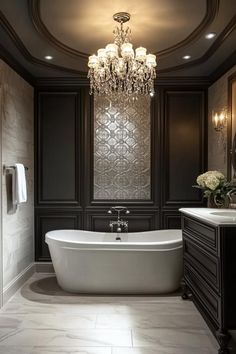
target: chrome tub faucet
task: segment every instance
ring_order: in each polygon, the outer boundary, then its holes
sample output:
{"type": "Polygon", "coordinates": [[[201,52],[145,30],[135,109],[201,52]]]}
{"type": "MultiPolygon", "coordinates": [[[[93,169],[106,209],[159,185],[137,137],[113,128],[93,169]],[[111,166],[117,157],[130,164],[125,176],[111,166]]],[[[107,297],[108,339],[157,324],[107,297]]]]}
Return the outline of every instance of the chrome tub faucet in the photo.
{"type": "MultiPolygon", "coordinates": [[[[123,211],[126,214],[130,214],[130,211],[124,206],[113,206],[115,207],[111,207],[108,211],[108,214],[112,215],[114,211],[115,212],[117,213],[117,220],[110,221],[109,225],[111,232],[114,232],[114,225],[116,228],[116,232],[119,233],[124,232],[128,232],[128,221],[126,220],[121,219],[120,215],[123,211]]],[[[120,240],[119,236],[115,239],[120,240]]]]}

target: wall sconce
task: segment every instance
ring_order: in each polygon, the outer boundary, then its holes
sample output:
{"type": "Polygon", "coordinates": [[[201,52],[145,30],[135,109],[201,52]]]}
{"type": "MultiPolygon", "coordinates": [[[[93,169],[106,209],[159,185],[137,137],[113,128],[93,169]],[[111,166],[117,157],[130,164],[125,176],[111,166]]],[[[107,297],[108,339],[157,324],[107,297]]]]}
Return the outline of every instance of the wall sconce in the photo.
{"type": "Polygon", "coordinates": [[[227,124],[227,114],[225,109],[220,112],[212,112],[212,121],[214,129],[218,132],[222,131],[227,124]]]}
{"type": "Polygon", "coordinates": [[[227,143],[227,135],[225,130],[224,129],[227,125],[227,110],[225,109],[223,109],[219,112],[212,112],[212,123],[214,128],[216,132],[221,133],[218,135],[218,139],[217,139],[219,147],[223,148],[224,163],[226,163],[226,159],[227,143]]]}

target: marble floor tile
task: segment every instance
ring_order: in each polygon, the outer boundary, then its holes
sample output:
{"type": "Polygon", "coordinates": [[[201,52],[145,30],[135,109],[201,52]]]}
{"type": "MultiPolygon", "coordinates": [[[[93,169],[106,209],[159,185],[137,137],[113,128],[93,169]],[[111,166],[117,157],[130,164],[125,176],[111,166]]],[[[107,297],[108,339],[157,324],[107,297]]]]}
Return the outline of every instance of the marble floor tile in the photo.
{"type": "Polygon", "coordinates": [[[129,330],[104,330],[100,329],[80,330],[45,329],[37,329],[20,328],[10,332],[0,338],[0,345],[7,346],[32,346],[30,347],[39,346],[71,346],[94,347],[128,346],[132,346],[131,333],[129,330]]]}
{"type": "Polygon", "coordinates": [[[7,314],[0,316],[0,329],[8,328],[12,328],[14,329],[19,327],[22,322],[22,320],[15,316],[11,316],[7,314]]]}
{"type": "Polygon", "coordinates": [[[0,354],[216,354],[218,345],[201,316],[191,301],[183,301],[178,293],[166,296],[104,296],[69,294],[60,289],[53,274],[38,273],[33,275],[5,306],[0,311],[0,354]]]}
{"type": "Polygon", "coordinates": [[[0,354],[32,354],[32,352],[33,348],[26,346],[28,347],[22,347],[16,346],[18,347],[6,346],[1,346],[0,344],[0,354]]]}
{"type": "Polygon", "coordinates": [[[193,314],[157,314],[144,314],[140,315],[134,314],[101,314],[97,315],[96,328],[108,328],[112,329],[121,328],[159,328],[195,328],[206,329],[207,327],[206,323],[202,318],[200,314],[197,313],[193,314]]]}
{"type": "Polygon", "coordinates": [[[103,347],[82,347],[76,348],[62,347],[58,348],[42,347],[34,347],[31,353],[29,354],[112,354],[112,350],[111,348],[103,347]]]}
{"type": "Polygon", "coordinates": [[[59,348],[45,347],[40,346],[38,347],[30,347],[24,346],[20,347],[16,346],[0,346],[0,354],[112,354],[111,348],[105,347],[57,347],[59,348]]]}
{"type": "Polygon", "coordinates": [[[82,315],[66,314],[62,315],[58,314],[15,314],[3,313],[0,317],[0,327],[17,328],[29,328],[34,329],[38,328],[51,329],[89,329],[95,328],[96,320],[96,315],[85,315],[87,314],[82,315]]]}
{"type": "Polygon", "coordinates": [[[189,348],[182,348],[184,347],[178,348],[168,347],[150,348],[143,347],[135,348],[114,348],[113,346],[112,350],[112,354],[217,354],[215,353],[217,352],[213,353],[211,349],[201,348],[191,348],[191,352],[189,348]]]}
{"type": "Polygon", "coordinates": [[[190,352],[190,350],[198,348],[205,349],[213,350],[214,348],[212,342],[208,336],[208,331],[204,330],[196,329],[178,329],[160,328],[158,329],[136,329],[132,330],[133,346],[136,347],[151,347],[160,348],[164,347],[183,348],[188,348],[190,352]]]}

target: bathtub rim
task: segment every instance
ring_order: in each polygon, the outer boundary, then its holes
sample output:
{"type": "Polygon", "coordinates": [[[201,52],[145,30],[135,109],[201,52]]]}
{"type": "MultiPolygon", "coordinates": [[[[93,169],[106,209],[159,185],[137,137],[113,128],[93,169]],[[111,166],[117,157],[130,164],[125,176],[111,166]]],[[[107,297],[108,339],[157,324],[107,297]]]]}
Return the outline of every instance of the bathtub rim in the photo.
{"type": "MultiPolygon", "coordinates": [[[[61,240],[55,237],[51,237],[59,231],[61,232],[66,231],[72,231],[87,233],[107,234],[103,232],[99,232],[84,230],[79,230],[75,229],[65,230],[61,229],[57,230],[50,231],[45,234],[45,241],[48,245],[57,246],[66,250],[97,250],[104,251],[106,250],[115,251],[172,251],[177,250],[183,248],[183,241],[182,237],[176,239],[165,241],[155,241],[139,242],[137,241],[133,242],[111,241],[107,242],[103,241],[101,242],[95,241],[91,242],[72,240],[61,240]]],[[[144,234],[150,231],[145,231],[143,232],[135,232],[132,234],[144,234]]],[[[181,231],[181,229],[170,229],[170,231],[181,231]]],[[[106,233],[108,234],[112,234],[116,237],[117,233],[106,233]]],[[[155,231],[165,231],[163,230],[152,230],[155,231]]],[[[166,232],[169,229],[165,229],[166,232]]],[[[117,235],[123,235],[122,234],[117,235]]]]}

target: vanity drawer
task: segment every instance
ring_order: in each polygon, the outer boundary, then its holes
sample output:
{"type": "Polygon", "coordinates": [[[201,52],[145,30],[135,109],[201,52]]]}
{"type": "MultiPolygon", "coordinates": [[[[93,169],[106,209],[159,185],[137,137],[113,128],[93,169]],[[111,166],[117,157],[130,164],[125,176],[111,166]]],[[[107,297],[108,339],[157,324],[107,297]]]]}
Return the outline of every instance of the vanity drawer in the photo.
{"type": "Polygon", "coordinates": [[[190,240],[184,238],[184,261],[188,264],[193,267],[198,274],[203,277],[205,281],[217,291],[219,291],[220,287],[220,268],[219,259],[206,251],[206,250],[200,247],[196,244],[190,240]]]}
{"type": "Polygon", "coordinates": [[[211,289],[201,276],[197,273],[194,270],[191,266],[185,264],[184,269],[185,280],[194,297],[204,311],[204,313],[208,314],[215,323],[219,323],[220,315],[220,297],[215,291],[211,289]]]}
{"type": "Polygon", "coordinates": [[[192,219],[185,217],[184,216],[183,221],[183,230],[185,233],[185,237],[191,239],[192,241],[205,246],[212,252],[216,254],[218,250],[218,244],[217,240],[218,238],[217,233],[217,229],[208,225],[200,223],[192,219]]]}

